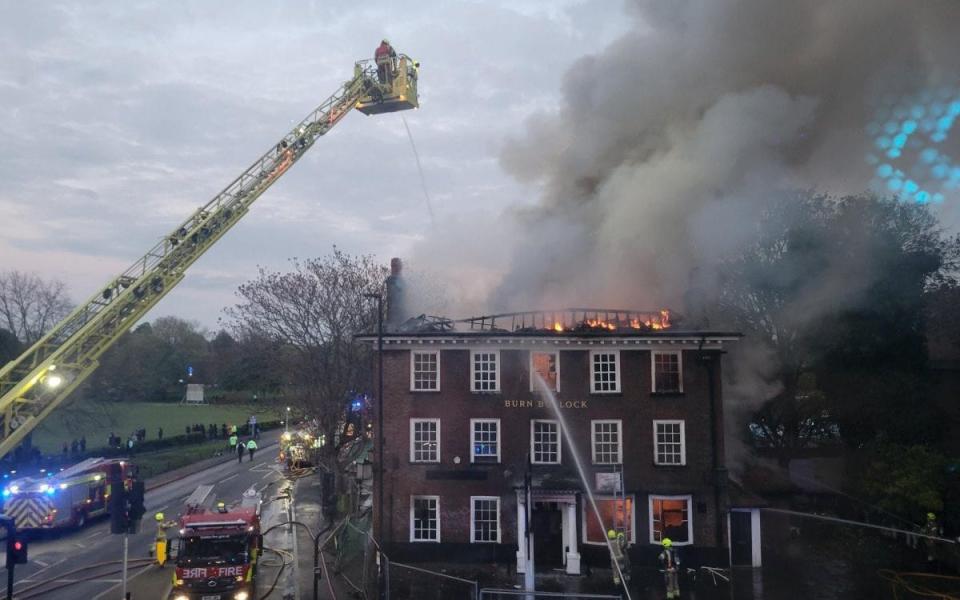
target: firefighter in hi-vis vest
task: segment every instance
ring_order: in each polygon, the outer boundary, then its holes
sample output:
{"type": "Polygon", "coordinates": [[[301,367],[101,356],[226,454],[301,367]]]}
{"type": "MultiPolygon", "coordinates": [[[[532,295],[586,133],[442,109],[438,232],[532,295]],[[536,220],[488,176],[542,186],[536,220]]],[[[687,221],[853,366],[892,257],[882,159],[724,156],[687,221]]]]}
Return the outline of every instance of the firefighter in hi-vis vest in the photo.
{"type": "Polygon", "coordinates": [[[630,582],[630,571],[629,558],[626,551],[627,545],[625,535],[621,532],[619,533],[613,529],[609,529],[607,533],[612,557],[612,562],[616,563],[611,565],[614,585],[620,585],[621,581],[621,573],[625,582],[630,582]]]}
{"type": "Polygon", "coordinates": [[[666,599],[680,598],[678,578],[680,564],[680,560],[678,551],[672,547],[672,541],[668,538],[663,538],[662,543],[663,549],[658,558],[663,568],[665,578],[666,592],[666,599]]]}
{"type": "Polygon", "coordinates": [[[166,529],[177,525],[176,521],[166,522],[162,512],[155,513],[155,519],[157,526],[157,530],[152,551],[157,560],[157,563],[162,567],[167,559],[168,553],[166,529]]]}

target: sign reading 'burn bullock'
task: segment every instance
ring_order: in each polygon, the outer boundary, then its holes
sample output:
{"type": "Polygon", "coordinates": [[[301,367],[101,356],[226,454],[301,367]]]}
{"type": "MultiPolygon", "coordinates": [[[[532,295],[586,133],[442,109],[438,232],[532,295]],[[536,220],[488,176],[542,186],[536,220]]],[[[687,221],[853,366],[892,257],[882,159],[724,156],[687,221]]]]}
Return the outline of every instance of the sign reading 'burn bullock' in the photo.
{"type": "MultiPolygon", "coordinates": [[[[543,408],[547,405],[544,400],[504,400],[504,408],[543,408]]],[[[557,403],[562,408],[584,409],[588,408],[588,400],[558,400],[557,403]]]]}

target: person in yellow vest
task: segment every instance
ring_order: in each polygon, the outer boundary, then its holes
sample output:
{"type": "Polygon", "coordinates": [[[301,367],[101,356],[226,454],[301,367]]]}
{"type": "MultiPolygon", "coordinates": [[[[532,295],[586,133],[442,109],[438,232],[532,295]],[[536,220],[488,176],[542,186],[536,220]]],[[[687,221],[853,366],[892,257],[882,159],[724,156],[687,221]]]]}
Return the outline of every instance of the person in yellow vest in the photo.
{"type": "Polygon", "coordinates": [[[257,449],[257,445],[255,440],[251,438],[246,444],[246,447],[249,454],[249,458],[248,462],[253,460],[254,454],[257,449]]]}
{"type": "Polygon", "coordinates": [[[229,438],[229,446],[231,449],[235,448],[238,442],[238,437],[236,433],[232,433],[229,438]]]}
{"type": "Polygon", "coordinates": [[[668,538],[663,538],[662,543],[663,549],[658,558],[664,571],[666,590],[666,599],[680,598],[678,578],[680,563],[680,559],[678,551],[672,547],[672,541],[668,538]]]}
{"type": "Polygon", "coordinates": [[[626,551],[627,545],[625,535],[621,532],[610,529],[607,534],[612,555],[612,562],[617,564],[611,564],[611,568],[613,572],[613,581],[615,585],[620,585],[621,581],[621,573],[625,582],[630,582],[630,573],[629,558],[626,551]]]}
{"type": "Polygon", "coordinates": [[[152,550],[151,551],[155,556],[159,565],[163,566],[168,556],[168,547],[166,529],[177,525],[176,521],[166,522],[162,512],[155,513],[155,521],[157,525],[157,530],[152,550]]]}

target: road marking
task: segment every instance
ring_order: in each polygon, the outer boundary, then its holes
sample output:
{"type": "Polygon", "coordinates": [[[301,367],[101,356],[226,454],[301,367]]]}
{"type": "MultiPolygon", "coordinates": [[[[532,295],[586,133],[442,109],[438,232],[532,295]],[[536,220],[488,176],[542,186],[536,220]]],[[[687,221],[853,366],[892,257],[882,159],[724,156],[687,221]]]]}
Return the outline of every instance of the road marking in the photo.
{"type": "Polygon", "coordinates": [[[43,561],[35,559],[32,561],[36,564],[38,564],[44,567],[48,567],[49,565],[50,564],[43,561]]]}
{"type": "Polygon", "coordinates": [[[239,476],[239,473],[234,473],[234,474],[227,477],[218,481],[217,484],[220,484],[226,481],[230,480],[239,476]]]}
{"type": "MultiPolygon", "coordinates": [[[[108,589],[94,597],[93,600],[99,600],[107,596],[119,586],[115,584],[108,589]]],[[[141,569],[128,578],[128,583],[154,566],[150,564],[145,566],[141,569]]],[[[116,580],[117,584],[121,582],[121,580],[116,580]]]]}
{"type": "Polygon", "coordinates": [[[99,531],[91,534],[83,538],[86,541],[97,537],[101,537],[104,533],[99,531]]]}

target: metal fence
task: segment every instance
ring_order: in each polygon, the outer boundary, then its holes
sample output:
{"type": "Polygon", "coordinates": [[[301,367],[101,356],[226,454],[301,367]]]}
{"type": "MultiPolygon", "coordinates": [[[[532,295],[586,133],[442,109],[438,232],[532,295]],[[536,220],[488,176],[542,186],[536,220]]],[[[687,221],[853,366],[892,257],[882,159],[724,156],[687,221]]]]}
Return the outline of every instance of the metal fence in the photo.
{"type": "Polygon", "coordinates": [[[521,598],[525,600],[543,600],[559,598],[570,600],[622,600],[622,595],[605,595],[601,594],[552,592],[536,591],[529,591],[501,589],[490,589],[486,588],[479,591],[479,600],[512,600],[516,598],[521,598]]]}

